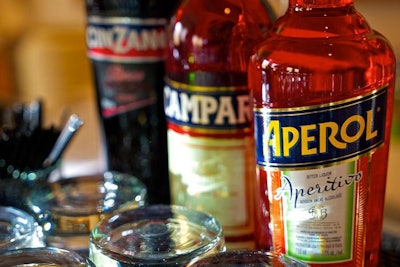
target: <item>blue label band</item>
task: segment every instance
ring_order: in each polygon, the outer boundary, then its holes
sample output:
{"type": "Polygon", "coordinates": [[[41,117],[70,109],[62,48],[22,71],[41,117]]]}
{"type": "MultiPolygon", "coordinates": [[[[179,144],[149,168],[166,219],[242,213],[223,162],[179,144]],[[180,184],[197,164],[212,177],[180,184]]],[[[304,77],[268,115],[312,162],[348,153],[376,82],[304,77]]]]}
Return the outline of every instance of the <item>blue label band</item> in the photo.
{"type": "Polygon", "coordinates": [[[233,130],[250,128],[253,118],[251,103],[251,98],[247,87],[208,87],[192,86],[167,80],[167,84],[164,88],[164,95],[165,113],[169,122],[182,127],[184,126],[196,129],[225,130],[233,130]]]}
{"type": "Polygon", "coordinates": [[[259,167],[280,168],[300,168],[321,165],[327,165],[335,162],[347,160],[369,152],[383,144],[385,135],[387,92],[387,87],[362,97],[333,103],[326,105],[295,109],[272,109],[266,108],[255,110],[255,131],[257,155],[257,163],[259,167]]]}

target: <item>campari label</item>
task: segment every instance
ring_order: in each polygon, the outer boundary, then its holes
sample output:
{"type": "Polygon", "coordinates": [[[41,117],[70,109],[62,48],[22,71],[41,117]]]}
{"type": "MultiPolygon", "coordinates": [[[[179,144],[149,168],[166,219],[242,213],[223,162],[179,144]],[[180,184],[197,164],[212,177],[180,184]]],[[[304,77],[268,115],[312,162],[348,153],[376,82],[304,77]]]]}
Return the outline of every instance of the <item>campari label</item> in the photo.
{"type": "MultiPolygon", "coordinates": [[[[246,86],[217,87],[213,86],[198,86],[181,83],[167,79],[167,83],[164,89],[164,97],[165,111],[168,121],[168,145],[170,177],[173,203],[205,211],[214,215],[224,228],[226,239],[244,237],[250,239],[254,231],[254,209],[252,205],[254,170],[255,160],[253,130],[252,126],[253,116],[249,92],[246,86]]],[[[248,246],[253,247],[252,241],[248,246]]]]}

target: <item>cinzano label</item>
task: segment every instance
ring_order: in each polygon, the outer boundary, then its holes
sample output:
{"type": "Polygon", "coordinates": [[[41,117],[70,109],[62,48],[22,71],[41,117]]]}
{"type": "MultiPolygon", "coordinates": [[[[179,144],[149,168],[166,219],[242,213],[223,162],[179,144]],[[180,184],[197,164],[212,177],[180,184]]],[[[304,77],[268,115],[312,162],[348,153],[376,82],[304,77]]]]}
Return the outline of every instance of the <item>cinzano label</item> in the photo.
{"type": "Polygon", "coordinates": [[[156,19],[122,18],[114,17],[106,18],[93,16],[88,18],[88,23],[86,29],[86,38],[88,50],[88,56],[93,59],[99,60],[130,61],[159,61],[164,59],[166,44],[166,26],[167,22],[164,18],[156,19]]]}

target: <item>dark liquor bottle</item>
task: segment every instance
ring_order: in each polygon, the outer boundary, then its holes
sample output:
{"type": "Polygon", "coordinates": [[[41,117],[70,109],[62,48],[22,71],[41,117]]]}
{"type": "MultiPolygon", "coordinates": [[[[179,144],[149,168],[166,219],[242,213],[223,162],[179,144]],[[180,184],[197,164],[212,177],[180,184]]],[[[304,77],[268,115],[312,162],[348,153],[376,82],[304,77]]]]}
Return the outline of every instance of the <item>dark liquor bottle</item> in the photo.
{"type": "Polygon", "coordinates": [[[156,1],[140,0],[86,0],[87,17],[87,27],[86,31],[88,51],[88,55],[92,62],[99,112],[105,145],[108,168],[132,174],[144,182],[148,190],[149,203],[170,203],[169,188],[166,125],[163,103],[164,64],[166,43],[166,30],[170,18],[177,5],[178,0],[160,0],[156,1]]]}
{"type": "MultiPolygon", "coordinates": [[[[377,266],[380,246],[393,101],[394,94],[395,60],[393,52],[386,39],[371,28],[355,8],[352,0],[289,0],[288,11],[273,25],[271,36],[257,47],[249,65],[249,86],[254,95],[255,133],[256,137],[259,211],[262,226],[271,226],[274,250],[306,262],[312,266],[377,266]],[[270,214],[264,211],[270,205],[270,214]]],[[[269,247],[270,237],[267,231],[260,231],[258,243],[260,247],[269,247]]]]}
{"type": "Polygon", "coordinates": [[[267,30],[270,25],[269,9],[258,0],[189,0],[182,3],[177,12],[169,34],[169,44],[166,64],[165,111],[168,121],[169,163],[172,203],[186,206],[212,213],[223,226],[228,248],[247,247],[254,247],[254,219],[253,192],[255,169],[252,104],[247,84],[247,65],[253,47],[265,38],[267,30]]]}

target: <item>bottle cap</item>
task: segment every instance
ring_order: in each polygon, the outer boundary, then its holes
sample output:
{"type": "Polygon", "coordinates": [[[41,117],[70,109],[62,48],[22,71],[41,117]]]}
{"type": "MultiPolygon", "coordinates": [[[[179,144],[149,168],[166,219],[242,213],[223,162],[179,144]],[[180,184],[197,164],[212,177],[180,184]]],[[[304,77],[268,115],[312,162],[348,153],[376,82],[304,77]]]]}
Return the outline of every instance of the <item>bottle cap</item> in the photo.
{"type": "Polygon", "coordinates": [[[178,0],[162,0],[158,1],[138,0],[115,0],[111,1],[99,0],[86,0],[86,9],[88,15],[113,16],[118,17],[140,17],[138,18],[158,17],[169,18],[179,2],[178,0]]]}
{"type": "Polygon", "coordinates": [[[200,259],[200,260],[192,262],[188,267],[211,267],[215,266],[234,267],[268,267],[272,266],[277,267],[306,267],[309,265],[283,255],[272,252],[261,251],[245,250],[239,250],[237,251],[233,250],[217,253],[200,259]]]}

